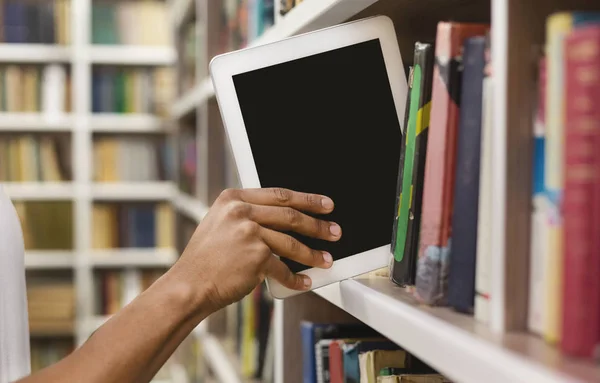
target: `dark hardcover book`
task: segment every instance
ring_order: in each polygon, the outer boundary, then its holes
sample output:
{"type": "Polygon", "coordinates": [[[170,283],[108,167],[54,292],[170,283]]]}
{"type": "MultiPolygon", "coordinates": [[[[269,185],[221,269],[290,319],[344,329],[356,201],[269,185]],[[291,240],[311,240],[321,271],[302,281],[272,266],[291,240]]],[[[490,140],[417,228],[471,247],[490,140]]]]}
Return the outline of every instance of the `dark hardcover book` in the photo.
{"type": "Polygon", "coordinates": [[[54,11],[54,3],[51,1],[40,3],[38,11],[39,22],[40,42],[46,44],[55,44],[55,34],[54,11]]]}
{"type": "Polygon", "coordinates": [[[412,84],[409,115],[405,138],[405,149],[398,221],[397,222],[396,245],[394,252],[394,261],[392,273],[392,280],[401,286],[414,284],[415,279],[422,196],[430,112],[434,57],[432,45],[428,43],[416,42],[414,53],[414,66],[412,76],[412,84]]]}
{"type": "Polygon", "coordinates": [[[152,204],[149,205],[145,204],[142,204],[132,207],[134,219],[133,217],[134,225],[133,229],[134,235],[133,246],[137,248],[151,248],[155,247],[155,206],[152,204]]]}
{"type": "Polygon", "coordinates": [[[39,19],[40,19],[39,15],[41,11],[40,5],[36,3],[25,4],[26,10],[26,16],[27,36],[26,43],[41,43],[41,37],[39,19]]]}
{"type": "Polygon", "coordinates": [[[459,125],[457,144],[456,171],[452,225],[452,255],[449,266],[448,304],[460,312],[473,313],[474,307],[476,261],[477,245],[477,230],[480,160],[483,82],[485,61],[485,47],[486,43],[484,35],[466,39],[463,52],[463,74],[462,78],[459,125]]]}
{"type": "Polygon", "coordinates": [[[391,248],[391,253],[394,254],[397,240],[397,234],[400,204],[400,200],[402,191],[402,184],[403,170],[406,142],[406,135],[410,108],[411,90],[413,82],[412,81],[412,75],[413,67],[410,65],[408,76],[408,95],[405,106],[405,115],[403,125],[403,132],[401,142],[401,147],[397,185],[396,202],[395,206],[394,221],[392,233],[391,248]]]}

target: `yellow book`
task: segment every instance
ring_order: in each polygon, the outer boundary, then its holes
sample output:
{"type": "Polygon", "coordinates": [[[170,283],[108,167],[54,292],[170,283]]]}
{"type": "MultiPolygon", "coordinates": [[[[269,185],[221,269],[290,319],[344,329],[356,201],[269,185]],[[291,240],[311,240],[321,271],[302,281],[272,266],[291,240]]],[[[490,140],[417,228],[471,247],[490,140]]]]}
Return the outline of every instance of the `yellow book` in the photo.
{"type": "Polygon", "coordinates": [[[564,182],[563,157],[565,115],[563,42],[565,37],[572,29],[573,20],[571,12],[560,12],[551,15],[547,20],[546,29],[547,77],[546,104],[545,177],[546,187],[550,201],[548,212],[548,253],[544,267],[546,271],[544,306],[544,326],[543,337],[550,343],[556,343],[560,341],[562,293],[562,270],[563,266],[562,229],[562,219],[560,213],[560,203],[564,182]]]}
{"type": "Polygon", "coordinates": [[[97,249],[102,249],[106,248],[107,225],[106,222],[107,212],[106,205],[102,204],[94,204],[92,211],[92,248],[97,249]]]}
{"type": "Polygon", "coordinates": [[[48,137],[44,137],[40,139],[40,143],[39,147],[41,162],[40,164],[41,168],[41,180],[45,182],[57,182],[62,180],[61,174],[60,172],[58,156],[52,139],[48,137]]]}
{"type": "Polygon", "coordinates": [[[157,217],[155,226],[156,234],[155,232],[156,243],[158,248],[173,248],[174,246],[175,229],[174,218],[174,213],[170,204],[164,203],[159,203],[156,208],[156,217],[157,217]]]}
{"type": "Polygon", "coordinates": [[[124,72],[125,94],[125,113],[136,113],[135,106],[135,82],[134,78],[135,70],[126,70],[124,72]]]}
{"type": "Polygon", "coordinates": [[[25,67],[23,70],[23,111],[28,112],[36,112],[38,109],[38,101],[37,103],[38,95],[38,82],[37,69],[34,67],[25,67]]]}
{"type": "Polygon", "coordinates": [[[10,65],[6,67],[5,74],[5,78],[6,112],[21,112],[23,109],[23,93],[22,72],[18,65],[10,65]]]}
{"type": "Polygon", "coordinates": [[[73,0],[63,0],[63,10],[62,15],[63,13],[62,23],[64,31],[64,45],[71,45],[71,3],[73,0]]]}

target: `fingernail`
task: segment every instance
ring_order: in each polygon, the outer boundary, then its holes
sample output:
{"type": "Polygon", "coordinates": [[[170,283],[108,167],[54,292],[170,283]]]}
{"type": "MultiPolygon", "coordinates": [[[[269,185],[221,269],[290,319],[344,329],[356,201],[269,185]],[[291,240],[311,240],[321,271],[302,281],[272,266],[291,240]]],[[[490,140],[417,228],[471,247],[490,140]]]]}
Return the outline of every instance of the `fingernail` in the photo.
{"type": "Polygon", "coordinates": [[[323,252],[323,259],[325,263],[329,265],[330,264],[333,262],[333,259],[330,253],[326,252],[323,252]]]}
{"type": "Polygon", "coordinates": [[[326,209],[331,209],[334,207],[334,203],[333,202],[330,198],[324,197],[321,202],[323,207],[326,209]]]}
{"type": "Polygon", "coordinates": [[[307,289],[311,287],[311,279],[309,277],[305,276],[303,278],[303,287],[307,289]]]}
{"type": "Polygon", "coordinates": [[[332,223],[330,226],[330,233],[335,236],[337,237],[337,236],[341,235],[341,230],[340,226],[335,223],[332,223]]]}

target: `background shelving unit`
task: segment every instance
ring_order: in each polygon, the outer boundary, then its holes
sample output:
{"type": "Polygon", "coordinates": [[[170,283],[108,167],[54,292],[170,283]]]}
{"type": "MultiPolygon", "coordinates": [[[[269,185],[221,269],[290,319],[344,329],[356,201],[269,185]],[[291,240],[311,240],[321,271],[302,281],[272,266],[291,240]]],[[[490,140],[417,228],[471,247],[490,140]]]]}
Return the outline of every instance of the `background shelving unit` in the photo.
{"type": "MultiPolygon", "coordinates": [[[[590,382],[600,380],[600,369],[588,362],[569,359],[537,337],[526,332],[529,212],[530,191],[523,187],[530,179],[529,163],[531,154],[531,128],[532,114],[530,90],[532,86],[530,52],[532,45],[543,43],[546,16],[560,9],[600,10],[600,5],[582,1],[454,0],[445,1],[365,0],[304,0],[284,16],[277,15],[274,26],[248,46],[264,44],[297,34],[373,15],[384,14],[394,19],[401,51],[406,64],[411,61],[414,41],[435,39],[436,23],[444,20],[492,22],[494,129],[493,185],[497,193],[492,214],[494,230],[493,247],[493,306],[490,326],[479,323],[472,317],[458,314],[447,308],[418,306],[407,293],[384,278],[365,276],[340,282],[294,298],[275,302],[272,330],[275,338],[275,382],[302,382],[300,320],[362,321],[400,345],[456,382],[590,382]]],[[[173,25],[178,32],[191,23],[197,30],[199,52],[196,67],[195,85],[180,93],[170,110],[177,128],[193,123],[200,139],[197,143],[199,191],[192,196],[176,191],[175,206],[191,218],[200,221],[220,189],[236,185],[235,173],[223,134],[218,109],[215,105],[214,90],[207,71],[207,64],[215,52],[214,40],[219,28],[212,24],[218,3],[201,0],[173,1],[173,25]],[[211,169],[226,169],[225,178],[211,178],[211,169]]],[[[221,382],[239,382],[245,380],[230,371],[239,371],[236,358],[220,351],[217,343],[225,342],[211,323],[222,321],[221,313],[209,318],[205,333],[199,335],[208,351],[205,356],[221,382]]]]}

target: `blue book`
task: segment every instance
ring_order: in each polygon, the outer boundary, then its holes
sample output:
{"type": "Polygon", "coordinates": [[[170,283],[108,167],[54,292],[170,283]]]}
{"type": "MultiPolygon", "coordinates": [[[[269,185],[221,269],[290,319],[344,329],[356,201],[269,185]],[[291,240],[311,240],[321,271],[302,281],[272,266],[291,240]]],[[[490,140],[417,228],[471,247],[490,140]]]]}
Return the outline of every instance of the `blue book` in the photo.
{"type": "Polygon", "coordinates": [[[477,243],[478,223],[478,208],[482,111],[486,39],[484,35],[466,39],[464,45],[459,124],[457,144],[456,170],[453,208],[451,254],[449,268],[448,295],[448,304],[459,312],[473,313],[474,307],[477,243]]]}
{"type": "Polygon", "coordinates": [[[25,4],[14,1],[7,1],[4,6],[4,38],[6,43],[27,43],[27,38],[26,11],[25,4]]]}
{"type": "Polygon", "coordinates": [[[150,248],[155,247],[155,209],[154,205],[141,205],[132,208],[134,217],[133,240],[133,246],[137,248],[150,248]]]}

